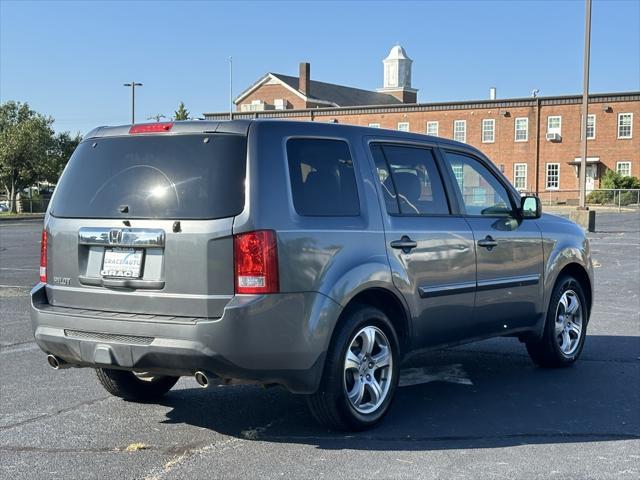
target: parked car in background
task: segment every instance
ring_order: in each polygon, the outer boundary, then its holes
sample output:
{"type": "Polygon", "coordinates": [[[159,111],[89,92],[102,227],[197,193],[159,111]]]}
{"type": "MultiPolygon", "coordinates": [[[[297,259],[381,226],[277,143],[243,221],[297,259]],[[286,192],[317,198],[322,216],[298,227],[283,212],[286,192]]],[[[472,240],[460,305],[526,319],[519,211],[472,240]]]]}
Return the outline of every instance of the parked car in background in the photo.
{"type": "Polygon", "coordinates": [[[2,201],[1,203],[0,201],[0,212],[8,212],[9,210],[9,206],[8,202],[6,202],[2,201]]]}
{"type": "Polygon", "coordinates": [[[171,389],[180,376],[194,376],[202,387],[237,380],[283,385],[292,392],[305,395],[314,418],[331,428],[353,430],[372,427],[388,412],[398,385],[400,364],[411,353],[498,336],[519,337],[535,363],[543,367],[564,367],[576,362],[583,349],[594,294],[589,244],[581,228],[568,220],[542,213],[539,199],[521,196],[486,156],[471,146],[441,138],[396,131],[312,122],[241,120],[224,122],[182,122],[99,128],[88,134],[74,153],[51,201],[42,235],[40,282],[31,292],[34,337],[53,367],[93,367],[108,392],[131,401],[154,400],[171,389]]]}

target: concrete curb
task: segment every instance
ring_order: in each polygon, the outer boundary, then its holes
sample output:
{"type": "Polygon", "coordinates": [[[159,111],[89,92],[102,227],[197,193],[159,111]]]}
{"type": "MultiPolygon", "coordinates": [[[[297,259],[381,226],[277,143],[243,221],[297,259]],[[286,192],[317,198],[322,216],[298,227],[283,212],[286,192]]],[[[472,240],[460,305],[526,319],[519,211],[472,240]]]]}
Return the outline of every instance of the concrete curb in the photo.
{"type": "Polygon", "coordinates": [[[29,214],[7,215],[0,215],[0,222],[17,221],[41,221],[44,217],[44,213],[40,214],[29,214]]]}

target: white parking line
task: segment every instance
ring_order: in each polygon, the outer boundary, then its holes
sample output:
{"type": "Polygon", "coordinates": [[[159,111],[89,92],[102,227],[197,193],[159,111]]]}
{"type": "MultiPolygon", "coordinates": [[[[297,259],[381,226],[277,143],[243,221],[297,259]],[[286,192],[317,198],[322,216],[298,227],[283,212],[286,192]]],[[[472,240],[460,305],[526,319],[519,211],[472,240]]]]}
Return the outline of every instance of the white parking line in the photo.
{"type": "Polygon", "coordinates": [[[0,267],[0,270],[4,270],[23,271],[39,271],[38,269],[34,268],[20,268],[4,267],[0,267]]]}
{"type": "Polygon", "coordinates": [[[31,342],[26,344],[17,345],[13,347],[2,347],[0,350],[0,355],[14,353],[18,353],[26,351],[38,350],[39,348],[35,342],[31,342]]]}

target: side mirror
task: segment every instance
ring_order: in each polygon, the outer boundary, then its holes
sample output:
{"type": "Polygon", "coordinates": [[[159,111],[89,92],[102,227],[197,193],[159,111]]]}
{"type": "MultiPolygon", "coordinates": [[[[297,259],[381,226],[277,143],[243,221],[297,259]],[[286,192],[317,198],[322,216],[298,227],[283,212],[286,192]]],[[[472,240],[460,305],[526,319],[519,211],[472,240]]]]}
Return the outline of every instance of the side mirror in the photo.
{"type": "Polygon", "coordinates": [[[541,217],[542,211],[542,205],[540,199],[536,196],[522,196],[521,199],[521,213],[523,219],[536,219],[541,217]]]}

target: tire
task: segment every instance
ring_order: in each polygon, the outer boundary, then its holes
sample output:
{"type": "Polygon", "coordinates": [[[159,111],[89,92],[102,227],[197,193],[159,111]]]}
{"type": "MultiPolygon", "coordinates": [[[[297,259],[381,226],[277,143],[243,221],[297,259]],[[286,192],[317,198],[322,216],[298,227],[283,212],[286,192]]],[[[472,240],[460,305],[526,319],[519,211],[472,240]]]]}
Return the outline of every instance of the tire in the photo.
{"type": "Polygon", "coordinates": [[[157,400],[169,391],[178,381],[179,377],[167,376],[144,377],[141,375],[139,376],[129,371],[99,368],[96,371],[98,379],[107,392],[128,401],[135,402],[147,402],[157,400]]]}
{"type": "Polygon", "coordinates": [[[399,344],[395,330],[386,314],[379,309],[363,305],[359,305],[350,309],[342,319],[335,333],[328,351],[322,379],[318,391],[307,397],[307,403],[312,414],[319,423],[333,430],[354,431],[364,430],[370,428],[379,422],[389,410],[397,387],[399,374],[399,344]],[[351,401],[349,397],[348,391],[354,392],[351,401]]]}
{"type": "Polygon", "coordinates": [[[552,293],[542,338],[538,339],[527,341],[526,346],[529,355],[535,364],[544,368],[558,368],[570,366],[576,362],[582,353],[586,336],[589,313],[582,286],[573,276],[564,275],[558,279],[552,293]],[[566,315],[568,307],[571,315],[566,315]]]}

